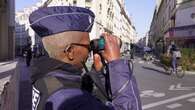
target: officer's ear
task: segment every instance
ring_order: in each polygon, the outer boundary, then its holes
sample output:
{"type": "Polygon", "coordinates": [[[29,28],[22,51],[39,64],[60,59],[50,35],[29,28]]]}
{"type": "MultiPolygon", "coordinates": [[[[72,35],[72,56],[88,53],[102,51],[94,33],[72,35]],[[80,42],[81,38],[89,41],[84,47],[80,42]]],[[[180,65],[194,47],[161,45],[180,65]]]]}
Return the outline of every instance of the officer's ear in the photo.
{"type": "Polygon", "coordinates": [[[67,45],[65,48],[64,52],[69,60],[71,61],[74,60],[74,46],[70,45],[67,45]]]}

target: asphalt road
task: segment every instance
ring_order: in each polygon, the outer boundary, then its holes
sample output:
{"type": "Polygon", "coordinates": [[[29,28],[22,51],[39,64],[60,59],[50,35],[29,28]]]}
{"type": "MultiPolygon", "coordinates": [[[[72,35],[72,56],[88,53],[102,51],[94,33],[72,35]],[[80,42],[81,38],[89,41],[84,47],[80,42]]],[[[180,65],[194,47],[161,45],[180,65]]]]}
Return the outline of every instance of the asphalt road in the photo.
{"type": "MultiPolygon", "coordinates": [[[[140,94],[142,102],[142,106],[143,110],[195,110],[195,74],[188,74],[183,77],[185,78],[180,79],[171,75],[167,75],[162,68],[155,65],[150,62],[145,62],[138,58],[138,59],[135,60],[134,65],[134,74],[136,77],[140,91],[140,94]]],[[[3,85],[9,78],[9,77],[5,77],[4,73],[8,76],[9,76],[9,72],[13,70],[12,65],[14,68],[15,64],[16,63],[11,63],[7,65],[1,64],[1,76],[0,81],[1,87],[0,91],[2,90],[3,86],[3,85]],[[3,72],[7,70],[8,72],[3,72]],[[9,66],[9,68],[6,67],[9,66]],[[3,80],[6,79],[6,81],[3,80]]]]}
{"type": "Polygon", "coordinates": [[[136,59],[134,63],[134,74],[136,77],[140,91],[140,94],[142,102],[142,106],[143,110],[195,110],[195,74],[189,74],[185,75],[181,80],[173,75],[167,75],[161,67],[157,67],[157,66],[150,62],[145,62],[139,59],[136,59]]]}

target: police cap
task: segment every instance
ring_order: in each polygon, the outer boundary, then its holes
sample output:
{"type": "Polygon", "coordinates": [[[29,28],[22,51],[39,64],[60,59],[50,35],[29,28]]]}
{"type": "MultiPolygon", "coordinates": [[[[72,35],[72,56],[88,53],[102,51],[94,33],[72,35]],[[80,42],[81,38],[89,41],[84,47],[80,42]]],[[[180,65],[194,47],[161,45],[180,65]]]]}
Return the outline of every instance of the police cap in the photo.
{"type": "Polygon", "coordinates": [[[91,31],[94,21],[95,17],[94,13],[88,9],[79,7],[71,6],[57,6],[53,7],[46,7],[40,8],[37,10],[31,13],[30,18],[29,16],[30,25],[35,32],[41,37],[68,31],[74,31],[89,32],[91,31]]]}

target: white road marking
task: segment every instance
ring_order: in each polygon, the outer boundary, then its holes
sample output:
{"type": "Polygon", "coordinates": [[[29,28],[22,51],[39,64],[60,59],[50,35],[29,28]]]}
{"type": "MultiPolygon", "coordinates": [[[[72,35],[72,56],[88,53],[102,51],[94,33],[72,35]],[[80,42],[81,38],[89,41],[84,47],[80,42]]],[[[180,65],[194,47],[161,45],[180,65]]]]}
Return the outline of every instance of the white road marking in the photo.
{"type": "Polygon", "coordinates": [[[146,91],[142,91],[140,95],[140,97],[150,97],[154,92],[154,90],[144,90],[146,91]]]}
{"type": "Polygon", "coordinates": [[[166,96],[165,95],[165,93],[162,93],[156,92],[153,90],[144,90],[146,91],[142,91],[140,95],[140,97],[153,97],[158,98],[166,96]]]}
{"type": "Polygon", "coordinates": [[[191,98],[191,99],[186,100],[190,102],[195,102],[195,98],[191,98]]]}
{"type": "Polygon", "coordinates": [[[182,104],[176,103],[173,104],[165,106],[170,109],[174,109],[182,106],[182,104]]]}
{"type": "Polygon", "coordinates": [[[142,61],[137,62],[141,64],[145,62],[142,61]]]}
{"type": "Polygon", "coordinates": [[[178,86],[172,85],[169,87],[169,90],[173,91],[180,90],[184,91],[185,90],[186,91],[187,89],[187,91],[192,89],[187,88],[183,88],[182,86],[182,88],[177,85],[178,86]]]}
{"type": "Polygon", "coordinates": [[[153,96],[157,98],[164,97],[165,95],[165,93],[154,93],[154,95],[153,96]]]}
{"type": "Polygon", "coordinates": [[[147,62],[147,64],[151,64],[151,62],[147,62]]]}
{"type": "Polygon", "coordinates": [[[180,82],[177,86],[177,88],[182,88],[191,89],[195,89],[195,87],[182,87],[180,82]]]}
{"type": "Polygon", "coordinates": [[[152,93],[154,92],[154,90],[145,90],[143,91],[141,92],[143,93],[147,93],[145,94],[152,93]]]}
{"type": "Polygon", "coordinates": [[[175,97],[168,99],[157,102],[152,103],[148,104],[142,106],[142,109],[144,110],[158,106],[169,103],[183,99],[195,96],[195,92],[192,93],[183,95],[176,97],[175,97]]]}
{"type": "Polygon", "coordinates": [[[195,89],[195,87],[185,87],[183,86],[182,88],[181,83],[180,83],[176,85],[171,85],[169,88],[169,90],[173,90],[171,91],[175,90],[173,91],[178,90],[190,90],[195,89]]]}

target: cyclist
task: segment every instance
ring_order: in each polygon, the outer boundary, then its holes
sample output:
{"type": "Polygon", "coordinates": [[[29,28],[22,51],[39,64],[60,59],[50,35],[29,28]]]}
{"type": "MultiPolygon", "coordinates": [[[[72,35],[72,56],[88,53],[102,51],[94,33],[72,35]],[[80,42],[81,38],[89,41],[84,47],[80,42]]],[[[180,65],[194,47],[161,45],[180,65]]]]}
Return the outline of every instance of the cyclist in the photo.
{"type": "Polygon", "coordinates": [[[145,48],[144,46],[144,58],[147,62],[148,61],[152,60],[152,49],[150,47],[146,46],[145,48]]]}
{"type": "Polygon", "coordinates": [[[171,42],[171,45],[169,45],[168,50],[169,51],[167,52],[169,57],[171,54],[171,64],[173,69],[173,73],[176,73],[177,65],[178,60],[181,58],[181,53],[179,49],[175,44],[174,42],[171,42]]]}

